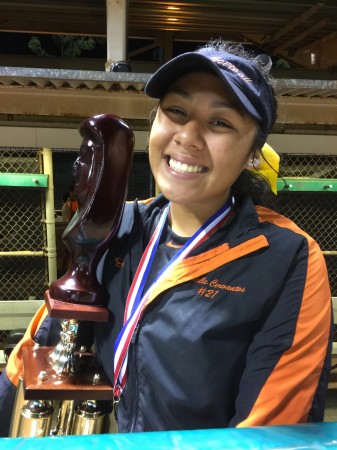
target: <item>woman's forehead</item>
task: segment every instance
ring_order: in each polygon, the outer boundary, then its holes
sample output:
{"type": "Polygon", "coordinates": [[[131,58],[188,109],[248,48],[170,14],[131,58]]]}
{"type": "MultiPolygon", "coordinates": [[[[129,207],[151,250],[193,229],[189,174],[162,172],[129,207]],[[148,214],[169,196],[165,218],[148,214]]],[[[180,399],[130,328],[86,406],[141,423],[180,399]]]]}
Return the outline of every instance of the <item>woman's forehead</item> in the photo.
{"type": "MultiPolygon", "coordinates": [[[[182,76],[169,86],[168,90],[165,93],[161,100],[161,103],[170,94],[176,94],[181,97],[187,99],[192,98],[195,93],[204,92],[209,95],[213,94],[215,96],[210,101],[214,107],[229,107],[238,111],[243,116],[250,116],[241,104],[223,79],[220,79],[215,73],[203,71],[201,72],[191,72],[182,76]]],[[[254,122],[257,121],[253,118],[254,122]]]]}

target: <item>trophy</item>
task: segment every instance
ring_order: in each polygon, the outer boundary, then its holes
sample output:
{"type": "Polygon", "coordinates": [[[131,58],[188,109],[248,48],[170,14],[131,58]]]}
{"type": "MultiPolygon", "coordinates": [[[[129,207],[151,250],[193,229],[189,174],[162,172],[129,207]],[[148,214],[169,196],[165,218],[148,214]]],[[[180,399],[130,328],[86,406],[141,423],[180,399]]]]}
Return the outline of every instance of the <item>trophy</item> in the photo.
{"type": "MultiPolygon", "coordinates": [[[[97,265],[109,246],[118,229],[126,200],[128,180],[132,159],[134,140],[133,133],[121,119],[113,115],[98,115],[85,120],[80,126],[79,130],[83,138],[77,159],[74,164],[75,186],[74,193],[79,208],[65,230],[62,239],[70,254],[69,267],[65,275],[52,283],[45,294],[45,300],[50,317],[61,318],[61,326],[60,341],[55,348],[35,346],[23,348],[23,376],[19,383],[12,417],[10,437],[80,434],[95,434],[101,432],[105,418],[97,404],[98,400],[113,400],[113,390],[97,363],[94,354],[85,348],[77,348],[77,338],[80,321],[102,322],[107,320],[109,313],[105,306],[105,294],[98,283],[96,275],[97,265]]],[[[110,430],[114,431],[116,426],[113,416],[110,430]]]]}

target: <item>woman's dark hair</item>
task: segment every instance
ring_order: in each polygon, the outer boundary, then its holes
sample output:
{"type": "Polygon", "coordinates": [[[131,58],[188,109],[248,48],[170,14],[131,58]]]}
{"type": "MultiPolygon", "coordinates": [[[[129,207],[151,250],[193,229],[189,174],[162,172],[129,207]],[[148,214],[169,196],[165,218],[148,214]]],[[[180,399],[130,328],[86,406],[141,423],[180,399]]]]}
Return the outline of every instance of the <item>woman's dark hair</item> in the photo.
{"type": "Polygon", "coordinates": [[[263,205],[267,205],[271,204],[273,199],[274,195],[270,188],[268,181],[261,175],[255,172],[253,172],[245,168],[243,171],[234,183],[231,192],[235,199],[236,205],[240,205],[240,204],[245,198],[250,197],[252,198],[255,204],[263,205]]]}
{"type": "Polygon", "coordinates": [[[218,39],[210,42],[204,47],[211,48],[232,54],[245,59],[251,62],[260,72],[266,80],[270,83],[272,82],[272,78],[270,72],[272,64],[271,58],[265,53],[261,54],[257,54],[253,51],[245,47],[241,44],[235,43],[228,41],[223,41],[222,39],[218,39]]]}

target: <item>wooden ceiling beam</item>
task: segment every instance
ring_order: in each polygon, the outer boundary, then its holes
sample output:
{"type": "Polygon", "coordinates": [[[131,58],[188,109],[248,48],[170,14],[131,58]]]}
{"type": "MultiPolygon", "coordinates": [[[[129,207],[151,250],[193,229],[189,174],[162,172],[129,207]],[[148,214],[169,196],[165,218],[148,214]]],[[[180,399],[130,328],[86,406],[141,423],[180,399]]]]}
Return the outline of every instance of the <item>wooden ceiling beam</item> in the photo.
{"type": "Polygon", "coordinates": [[[107,92],[94,90],[75,90],[67,88],[51,89],[43,89],[29,86],[22,88],[5,86],[7,87],[0,88],[0,114],[24,115],[33,116],[72,117],[89,117],[98,114],[113,113],[124,119],[147,119],[151,110],[158,101],[150,99],[142,92],[128,91],[107,92]]]}
{"type": "Polygon", "coordinates": [[[276,41],[281,37],[288,33],[292,30],[296,28],[301,24],[306,22],[308,18],[312,16],[324,6],[326,4],[323,2],[319,2],[315,5],[314,5],[298,17],[295,18],[279,30],[274,34],[271,37],[268,41],[269,45],[276,41]]]}
{"type": "Polygon", "coordinates": [[[323,28],[327,23],[327,19],[322,19],[322,20],[311,27],[307,29],[303,32],[296,36],[279,46],[274,49],[274,54],[276,54],[283,50],[284,50],[290,47],[294,44],[301,41],[308,36],[312,35],[313,34],[317,31],[323,28]]]}
{"type": "Polygon", "coordinates": [[[314,41],[308,45],[300,48],[295,54],[296,56],[299,55],[313,51],[317,48],[325,44],[329,44],[333,42],[331,41],[336,41],[337,37],[337,31],[333,31],[335,32],[330,33],[323,37],[315,41],[314,41]]]}
{"type": "MultiPolygon", "coordinates": [[[[133,91],[108,91],[61,88],[56,89],[40,88],[29,86],[1,86],[0,91],[0,114],[9,115],[64,117],[74,118],[79,117],[89,117],[96,114],[113,113],[126,120],[147,120],[150,112],[158,101],[148,98],[143,92],[133,91]]],[[[295,97],[278,95],[278,115],[277,124],[318,125],[337,125],[336,98],[310,97],[295,97]]]]}

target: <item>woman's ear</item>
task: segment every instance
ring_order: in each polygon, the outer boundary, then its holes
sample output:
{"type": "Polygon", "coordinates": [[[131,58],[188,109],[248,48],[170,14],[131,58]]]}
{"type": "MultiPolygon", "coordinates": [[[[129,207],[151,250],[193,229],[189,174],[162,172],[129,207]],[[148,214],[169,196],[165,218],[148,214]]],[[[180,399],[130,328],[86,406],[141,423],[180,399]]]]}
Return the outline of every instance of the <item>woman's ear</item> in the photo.
{"type": "Polygon", "coordinates": [[[249,170],[258,170],[260,165],[260,158],[261,154],[259,150],[255,150],[249,157],[246,163],[246,167],[245,168],[249,170]]]}

